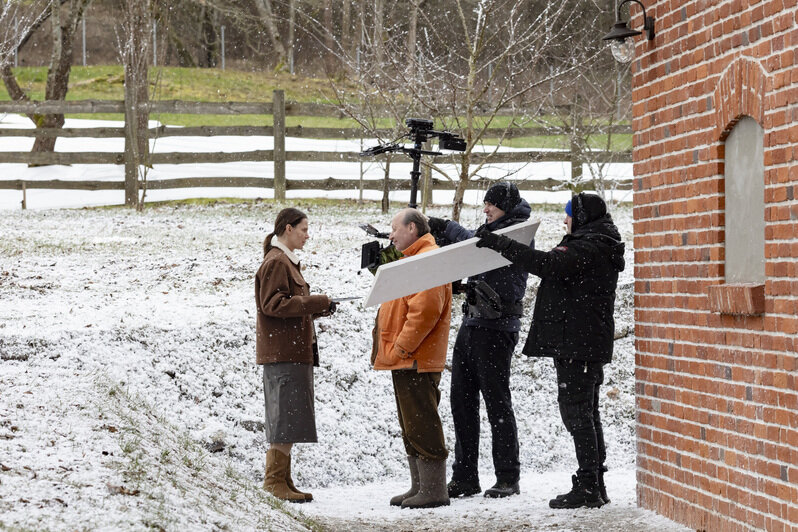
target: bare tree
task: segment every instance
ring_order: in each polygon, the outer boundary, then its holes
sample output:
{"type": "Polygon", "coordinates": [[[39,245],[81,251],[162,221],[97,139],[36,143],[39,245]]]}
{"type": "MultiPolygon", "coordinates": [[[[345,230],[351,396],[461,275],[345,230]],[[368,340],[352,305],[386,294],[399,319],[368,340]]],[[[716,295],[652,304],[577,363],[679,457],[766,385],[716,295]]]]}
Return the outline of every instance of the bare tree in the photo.
{"type": "Polygon", "coordinates": [[[350,63],[361,92],[356,105],[347,100],[346,90],[332,80],[340,105],[368,131],[376,131],[377,117],[391,116],[401,123],[410,113],[435,119],[439,124],[461,134],[467,142],[466,150],[456,158],[456,174],[449,175],[445,166],[433,163],[432,170],[456,183],[452,217],[459,218],[465,191],[470,181],[482,175],[504,141],[510,128],[524,126],[545,107],[550,90],[563,91],[590,57],[601,52],[596,46],[581,55],[582,62],[576,61],[574,53],[563,53],[583,27],[577,0],[464,0],[421,2],[417,0],[406,0],[404,12],[410,17],[402,20],[395,12],[389,24],[384,24],[380,15],[381,1],[375,0],[374,32],[358,63],[340,47],[337,51],[342,60],[350,63]],[[488,129],[504,128],[492,148],[483,148],[488,129]]]}
{"type": "MultiPolygon", "coordinates": [[[[562,57],[569,57],[584,67],[575,71],[568,91],[550,91],[548,102],[546,106],[546,126],[566,139],[573,158],[572,163],[571,180],[562,187],[578,193],[589,187],[607,199],[605,192],[616,186],[616,182],[607,179],[612,166],[620,161],[628,134],[619,132],[620,126],[629,123],[630,105],[630,65],[617,63],[608,52],[596,54],[596,45],[605,30],[613,21],[613,12],[600,6],[582,7],[583,32],[575,36],[567,48],[562,48],[559,52],[562,57]],[[583,174],[583,167],[587,169],[587,174],[583,174]]],[[[534,122],[544,125],[542,120],[535,118],[534,122]]]]}
{"type": "Polygon", "coordinates": [[[126,133],[125,150],[125,204],[142,211],[147,191],[147,179],[149,164],[148,112],[149,94],[149,68],[151,57],[151,48],[152,6],[150,0],[125,0],[119,5],[120,11],[117,48],[124,67],[125,83],[125,129],[126,133]]]}
{"type": "Polygon", "coordinates": [[[260,15],[260,17],[265,26],[274,50],[277,55],[277,65],[274,70],[279,70],[284,69],[287,63],[287,54],[279,29],[279,20],[272,3],[272,0],[254,0],[256,9],[260,15]]]}
{"type": "Polygon", "coordinates": [[[21,46],[31,33],[47,15],[49,6],[51,0],[40,0],[29,2],[8,1],[0,0],[0,68],[13,63],[15,51],[21,46]]]}
{"type": "MultiPolygon", "coordinates": [[[[45,89],[45,100],[64,100],[67,94],[73,56],[73,48],[76,31],[86,9],[91,0],[54,0],[47,3],[47,10],[38,20],[47,19],[51,27],[52,47],[45,89]]],[[[17,101],[26,101],[30,99],[19,85],[9,63],[5,62],[0,69],[0,74],[11,98],[17,101]]],[[[40,115],[28,115],[37,128],[61,128],[64,123],[64,114],[50,114],[40,115]]],[[[32,148],[32,152],[53,152],[57,138],[49,137],[37,137],[32,148]]],[[[21,40],[25,41],[38,25],[32,24],[21,40]]]]}

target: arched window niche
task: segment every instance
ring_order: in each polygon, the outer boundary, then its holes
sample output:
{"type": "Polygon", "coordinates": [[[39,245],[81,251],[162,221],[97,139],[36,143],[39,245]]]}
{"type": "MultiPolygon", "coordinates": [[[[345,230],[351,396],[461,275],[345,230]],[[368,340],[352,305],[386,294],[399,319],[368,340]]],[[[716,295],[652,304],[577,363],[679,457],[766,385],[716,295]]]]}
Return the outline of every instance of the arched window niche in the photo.
{"type": "Polygon", "coordinates": [[[724,182],[725,188],[725,284],[710,287],[710,305],[713,310],[725,314],[752,315],[764,313],[765,253],[764,147],[764,132],[762,127],[755,119],[744,115],[736,123],[725,140],[724,182]]]}

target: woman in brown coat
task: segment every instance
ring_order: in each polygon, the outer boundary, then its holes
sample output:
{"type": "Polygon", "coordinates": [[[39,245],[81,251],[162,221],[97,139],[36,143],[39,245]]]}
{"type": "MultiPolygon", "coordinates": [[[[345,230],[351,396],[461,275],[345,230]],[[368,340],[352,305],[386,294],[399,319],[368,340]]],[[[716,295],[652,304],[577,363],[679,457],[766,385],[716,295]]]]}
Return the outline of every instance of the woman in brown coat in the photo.
{"type": "Polygon", "coordinates": [[[257,311],[257,364],[263,365],[263,376],[266,418],[266,435],[270,445],[266,458],[264,488],[278,498],[294,502],[312,501],[312,494],[297,491],[291,477],[291,448],[294,443],[317,441],[314,406],[313,367],[318,365],[318,352],[313,322],[316,317],[330,315],[335,309],[335,303],[326,295],[310,295],[309,286],[302,277],[299,260],[294,251],[302,248],[309,237],[307,216],[296,208],[285,208],[277,215],[273,232],[264,240],[264,259],[256,275],[255,288],[257,311]]]}

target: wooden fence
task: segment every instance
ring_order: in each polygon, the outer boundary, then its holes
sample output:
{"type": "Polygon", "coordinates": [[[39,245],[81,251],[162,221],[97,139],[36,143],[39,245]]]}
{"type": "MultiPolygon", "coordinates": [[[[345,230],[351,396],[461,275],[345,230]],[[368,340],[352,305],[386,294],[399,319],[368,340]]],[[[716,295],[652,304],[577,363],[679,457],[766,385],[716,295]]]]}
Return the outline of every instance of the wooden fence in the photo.
{"type": "MultiPolygon", "coordinates": [[[[307,103],[285,102],[283,90],[276,90],[272,102],[210,102],[152,101],[147,104],[149,114],[242,115],[273,115],[273,126],[239,126],[155,127],[138,133],[152,139],[177,136],[187,137],[236,136],[274,136],[273,149],[238,152],[177,152],[148,154],[147,161],[149,165],[170,164],[243,162],[274,162],[274,178],[232,177],[206,177],[148,180],[145,187],[150,190],[202,187],[246,187],[273,188],[276,199],[285,199],[285,190],[385,190],[386,184],[381,180],[350,179],[317,179],[303,180],[285,179],[285,163],[295,161],[318,162],[354,162],[385,160],[387,155],[363,158],[356,152],[285,151],[285,137],[340,139],[362,139],[364,130],[353,128],[285,127],[285,116],[326,117],[344,118],[342,111],[334,105],[307,103]]],[[[490,163],[573,162],[574,174],[581,173],[582,162],[631,162],[631,152],[591,152],[587,161],[575,151],[527,150],[487,154],[471,153],[472,164],[478,164],[488,158],[490,163]]],[[[126,146],[125,152],[24,152],[0,151],[0,163],[17,163],[41,165],[103,164],[132,164],[125,156],[129,151],[126,146]]],[[[66,114],[125,113],[124,101],[40,101],[36,102],[0,102],[0,113],[41,114],[66,114]]],[[[26,190],[31,189],[96,190],[126,190],[126,203],[130,203],[127,191],[144,188],[144,183],[127,184],[123,181],[78,181],[46,180],[27,181],[13,179],[0,181],[0,189],[26,190]]],[[[126,138],[126,128],[97,127],[93,128],[0,128],[0,137],[126,138]]],[[[553,134],[552,130],[544,128],[487,129],[486,138],[514,138],[553,134]]],[[[548,190],[561,185],[562,181],[547,179],[517,181],[520,190],[548,190]]],[[[453,190],[457,184],[453,180],[427,178],[424,189],[453,190]]],[[[462,154],[454,153],[435,157],[436,164],[457,164],[462,154]]],[[[409,190],[410,179],[390,179],[389,190],[409,190]]],[[[468,189],[483,189],[489,184],[484,180],[474,180],[468,183],[468,189]]],[[[607,129],[606,133],[631,133],[629,126],[616,126],[607,129]]],[[[615,188],[631,189],[631,180],[613,181],[615,188]]],[[[372,134],[387,136],[392,133],[388,130],[382,130],[372,134]]],[[[400,160],[400,156],[393,156],[394,163],[400,160]]]]}

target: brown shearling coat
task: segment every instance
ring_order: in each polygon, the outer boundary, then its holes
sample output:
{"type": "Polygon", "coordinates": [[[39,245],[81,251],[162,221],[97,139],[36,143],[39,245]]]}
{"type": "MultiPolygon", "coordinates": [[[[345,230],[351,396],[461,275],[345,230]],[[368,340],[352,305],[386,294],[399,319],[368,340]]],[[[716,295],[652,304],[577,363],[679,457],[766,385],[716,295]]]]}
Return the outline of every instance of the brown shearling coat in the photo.
{"type": "MultiPolygon", "coordinates": [[[[440,372],[444,369],[448,344],[452,305],[452,284],[447,284],[386,302],[379,308],[375,333],[375,341],[377,348],[374,369],[383,370],[415,369],[419,372],[440,372]]],[[[437,249],[434,239],[429,233],[421,237],[403,252],[404,256],[410,256],[437,249]]]]}
{"type": "Polygon", "coordinates": [[[313,319],[328,312],[331,300],[325,295],[310,295],[309,286],[302,276],[299,265],[295,265],[282,250],[273,246],[266,255],[255,277],[255,293],[257,313],[256,336],[256,364],[265,364],[279,362],[314,364],[313,346],[315,339],[313,319]]]}

